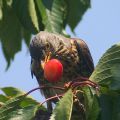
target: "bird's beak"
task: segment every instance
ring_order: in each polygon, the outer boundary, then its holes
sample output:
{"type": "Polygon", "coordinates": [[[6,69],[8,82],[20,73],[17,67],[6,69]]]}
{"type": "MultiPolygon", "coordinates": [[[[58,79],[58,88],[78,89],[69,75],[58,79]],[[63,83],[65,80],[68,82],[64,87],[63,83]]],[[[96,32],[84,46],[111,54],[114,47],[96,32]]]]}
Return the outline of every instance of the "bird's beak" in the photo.
{"type": "Polygon", "coordinates": [[[45,61],[41,60],[41,61],[40,65],[43,70],[44,70],[45,61]]]}
{"type": "Polygon", "coordinates": [[[45,59],[43,60],[41,60],[41,66],[44,71],[44,67],[46,63],[50,60],[51,56],[51,52],[47,52],[49,53],[46,55],[45,54],[45,59]]]}

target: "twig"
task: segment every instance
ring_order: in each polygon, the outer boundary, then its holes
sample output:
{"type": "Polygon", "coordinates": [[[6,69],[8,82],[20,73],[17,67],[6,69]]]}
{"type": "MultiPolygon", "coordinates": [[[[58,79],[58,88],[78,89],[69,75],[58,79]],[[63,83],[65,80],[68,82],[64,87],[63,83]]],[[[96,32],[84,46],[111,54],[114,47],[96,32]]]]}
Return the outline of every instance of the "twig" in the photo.
{"type": "Polygon", "coordinates": [[[41,86],[36,88],[35,88],[27,92],[25,95],[26,96],[31,93],[39,89],[50,88],[62,90],[64,90],[66,89],[61,87],[55,86],[41,86]]]}
{"type": "Polygon", "coordinates": [[[46,102],[53,99],[60,97],[61,97],[65,94],[62,94],[54,96],[48,98],[43,102],[40,104],[40,106],[44,104],[46,102]]]}

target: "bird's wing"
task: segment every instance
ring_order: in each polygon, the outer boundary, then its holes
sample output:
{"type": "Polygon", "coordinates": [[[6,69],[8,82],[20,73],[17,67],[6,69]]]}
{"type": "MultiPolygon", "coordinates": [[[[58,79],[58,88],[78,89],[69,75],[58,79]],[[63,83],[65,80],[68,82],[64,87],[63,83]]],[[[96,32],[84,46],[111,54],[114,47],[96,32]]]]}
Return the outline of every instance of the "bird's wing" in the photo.
{"type": "Polygon", "coordinates": [[[75,38],[71,38],[74,40],[75,40],[76,47],[78,52],[78,54],[80,61],[80,65],[81,71],[85,77],[89,77],[92,73],[94,69],[94,66],[92,57],[89,49],[87,45],[83,40],[75,38]]]}

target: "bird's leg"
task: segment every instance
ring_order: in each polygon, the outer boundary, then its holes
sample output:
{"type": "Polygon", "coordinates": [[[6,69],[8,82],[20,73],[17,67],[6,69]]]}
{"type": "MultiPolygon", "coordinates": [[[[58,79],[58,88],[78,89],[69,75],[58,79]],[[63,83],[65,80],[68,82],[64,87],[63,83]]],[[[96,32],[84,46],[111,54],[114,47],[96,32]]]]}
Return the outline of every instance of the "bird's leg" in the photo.
{"type": "Polygon", "coordinates": [[[99,85],[96,83],[90,80],[88,79],[90,78],[82,77],[81,76],[75,79],[76,82],[81,82],[85,85],[87,85],[87,84],[97,89],[99,89],[99,85]]]}
{"type": "Polygon", "coordinates": [[[99,85],[96,83],[92,81],[87,78],[83,77],[79,77],[71,81],[64,84],[64,88],[68,89],[71,88],[74,90],[75,88],[80,87],[89,86],[93,87],[96,91],[96,94],[100,93],[99,92],[99,85]]]}
{"type": "Polygon", "coordinates": [[[47,108],[48,112],[52,113],[53,108],[52,107],[52,102],[51,101],[47,101],[47,108]]]}

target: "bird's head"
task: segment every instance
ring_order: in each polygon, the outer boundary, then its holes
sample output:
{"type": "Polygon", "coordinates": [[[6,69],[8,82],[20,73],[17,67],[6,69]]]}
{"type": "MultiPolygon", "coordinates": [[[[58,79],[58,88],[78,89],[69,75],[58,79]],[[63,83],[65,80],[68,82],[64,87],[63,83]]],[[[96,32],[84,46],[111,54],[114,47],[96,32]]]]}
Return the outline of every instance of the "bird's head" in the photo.
{"type": "Polygon", "coordinates": [[[52,38],[51,34],[46,32],[41,32],[35,36],[30,43],[30,48],[29,46],[30,52],[30,54],[33,62],[31,70],[33,74],[38,76],[39,75],[43,75],[42,78],[44,75],[44,78],[51,82],[56,82],[61,79],[63,71],[63,66],[61,62],[57,59],[54,58],[54,54],[56,50],[55,49],[58,44],[55,40],[54,42],[54,38],[52,38]],[[43,74],[38,74],[41,72],[43,74]]]}

